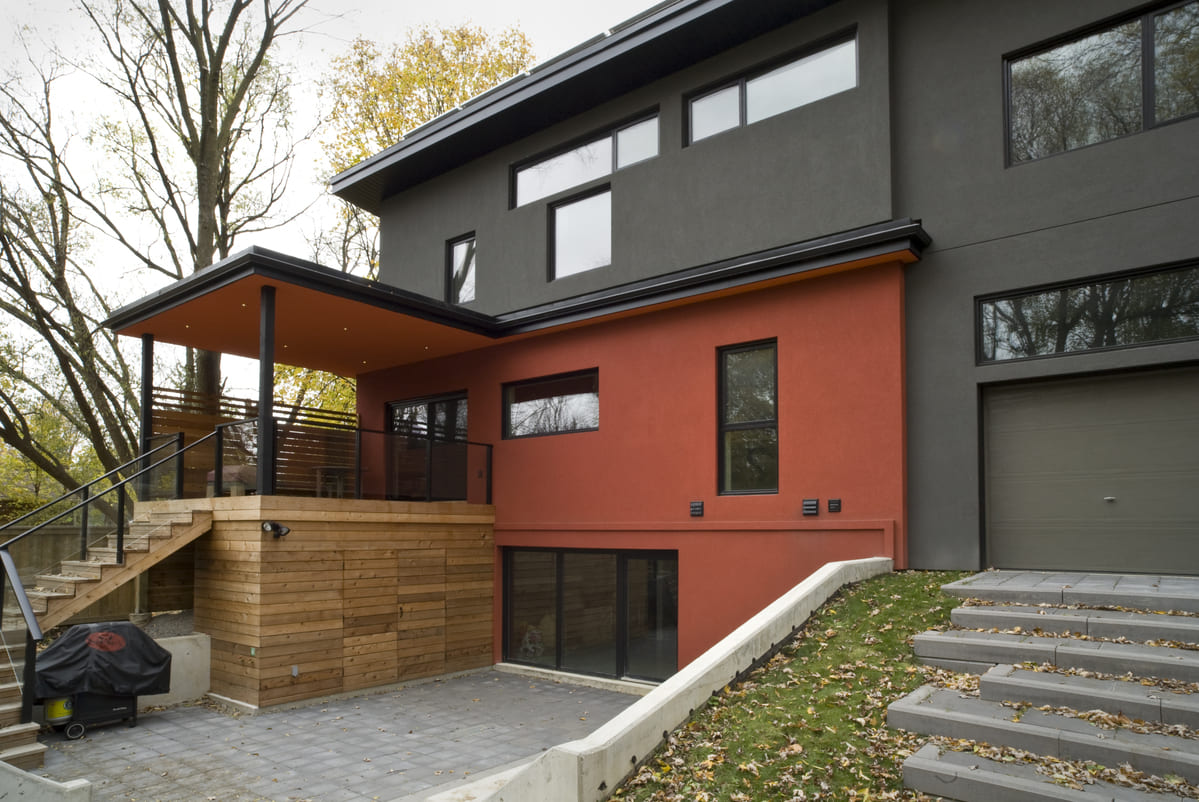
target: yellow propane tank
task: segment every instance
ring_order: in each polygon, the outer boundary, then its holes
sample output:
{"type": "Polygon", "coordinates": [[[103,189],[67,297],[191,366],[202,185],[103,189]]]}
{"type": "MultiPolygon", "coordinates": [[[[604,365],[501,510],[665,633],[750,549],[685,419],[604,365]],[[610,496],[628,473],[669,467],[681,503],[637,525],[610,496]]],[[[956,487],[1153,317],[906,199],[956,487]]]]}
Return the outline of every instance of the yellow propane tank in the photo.
{"type": "Polygon", "coordinates": [[[45,700],[44,705],[44,711],[46,722],[52,725],[60,725],[70,721],[73,715],[73,697],[59,697],[45,700]]]}

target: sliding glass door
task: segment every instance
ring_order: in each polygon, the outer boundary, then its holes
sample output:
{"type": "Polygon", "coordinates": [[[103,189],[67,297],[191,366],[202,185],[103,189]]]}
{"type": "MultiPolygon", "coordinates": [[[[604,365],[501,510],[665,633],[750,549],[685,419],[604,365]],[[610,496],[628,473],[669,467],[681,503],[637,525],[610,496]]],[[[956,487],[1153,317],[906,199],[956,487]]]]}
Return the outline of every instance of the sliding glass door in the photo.
{"type": "Polygon", "coordinates": [[[677,671],[677,632],[678,560],[675,552],[506,549],[504,563],[505,614],[504,647],[506,660],[579,673],[661,680],[677,671]]]}

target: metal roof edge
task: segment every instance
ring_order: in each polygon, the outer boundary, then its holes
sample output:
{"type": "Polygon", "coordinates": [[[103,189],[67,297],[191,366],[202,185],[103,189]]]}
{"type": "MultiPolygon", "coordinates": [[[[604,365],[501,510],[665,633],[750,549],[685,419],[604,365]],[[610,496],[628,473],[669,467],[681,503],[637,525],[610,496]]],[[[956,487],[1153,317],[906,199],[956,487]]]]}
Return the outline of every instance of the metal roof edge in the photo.
{"type": "Polygon", "coordinates": [[[586,66],[587,71],[599,66],[605,61],[619,56],[630,40],[654,30],[657,37],[680,25],[738,0],[666,0],[602,33],[467,101],[463,105],[408,132],[399,142],[332,177],[329,183],[331,193],[339,195],[410,155],[406,151],[417,150],[430,144],[438,135],[469,127],[497,110],[497,106],[528,101],[538,93],[554,86],[575,71],[584,60],[596,61],[586,66]],[[673,19],[672,26],[663,24],[673,19]]]}

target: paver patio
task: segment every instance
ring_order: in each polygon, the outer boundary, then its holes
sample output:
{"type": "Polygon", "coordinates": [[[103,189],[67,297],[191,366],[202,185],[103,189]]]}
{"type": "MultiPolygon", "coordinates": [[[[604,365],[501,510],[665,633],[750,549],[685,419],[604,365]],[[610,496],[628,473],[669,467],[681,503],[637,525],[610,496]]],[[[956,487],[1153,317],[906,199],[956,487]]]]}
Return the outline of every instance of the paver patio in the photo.
{"type": "Polygon", "coordinates": [[[487,670],[384,692],[324,702],[250,716],[233,716],[205,706],[183,706],[143,714],[133,729],[118,725],[90,729],[80,741],[68,741],[58,732],[41,736],[49,746],[42,775],[61,781],[84,777],[93,783],[93,800],[318,800],[325,802],[419,799],[432,788],[463,780],[527,759],[558,743],[583,737],[637,700],[637,696],[493,670],[487,670]]]}

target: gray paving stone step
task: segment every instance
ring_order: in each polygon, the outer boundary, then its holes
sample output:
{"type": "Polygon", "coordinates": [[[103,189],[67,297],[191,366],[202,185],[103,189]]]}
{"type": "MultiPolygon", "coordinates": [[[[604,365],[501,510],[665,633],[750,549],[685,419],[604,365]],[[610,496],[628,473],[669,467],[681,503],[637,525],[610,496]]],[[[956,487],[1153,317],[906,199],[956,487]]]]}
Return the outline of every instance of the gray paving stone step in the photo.
{"type": "Polygon", "coordinates": [[[940,750],[936,745],[928,744],[909,757],[903,767],[905,785],[918,791],[961,802],[1072,802],[1160,802],[1177,796],[1130,789],[1101,782],[1085,786],[1080,790],[1057,785],[1029,765],[1001,763],[972,754],[940,750]]]}
{"type": "Polygon", "coordinates": [[[1128,763],[1138,770],[1162,776],[1175,774],[1193,783],[1199,781],[1199,741],[1175,737],[1099,728],[1084,720],[1028,709],[1021,714],[998,703],[963,695],[957,691],[925,686],[891,705],[888,710],[888,726],[915,732],[1000,745],[1067,760],[1090,760],[1110,766],[1128,763]]]}
{"type": "Polygon", "coordinates": [[[1182,725],[1199,730],[1199,696],[1148,686],[1135,681],[1107,680],[1023,669],[1008,665],[996,665],[980,677],[980,698],[991,701],[1027,702],[1035,706],[1068,707],[1078,711],[1098,710],[1142,720],[1170,725],[1182,725]]]}
{"type": "Polygon", "coordinates": [[[914,639],[915,656],[923,662],[940,666],[939,660],[999,664],[1044,663],[1114,674],[1131,673],[1135,676],[1170,678],[1190,682],[1199,682],[1199,651],[1176,648],[1123,643],[1086,641],[1068,638],[1028,636],[999,633],[956,630],[945,632],[927,632],[916,635],[914,639]]]}
{"type": "Polygon", "coordinates": [[[1018,571],[998,571],[979,574],[941,586],[944,593],[961,598],[977,598],[991,601],[1036,604],[1040,603],[1093,606],[1106,606],[1158,611],[1199,612],[1199,578],[1182,576],[1096,574],[1088,573],[1018,571]]]}
{"type": "Polygon", "coordinates": [[[1002,606],[959,606],[952,611],[951,620],[956,626],[975,629],[996,629],[1009,630],[1019,627],[1029,632],[1039,629],[1045,633],[1076,634],[1096,638],[1123,638],[1139,642],[1165,640],[1199,644],[1199,617],[1193,616],[1099,610],[1000,605],[1002,606]]]}

